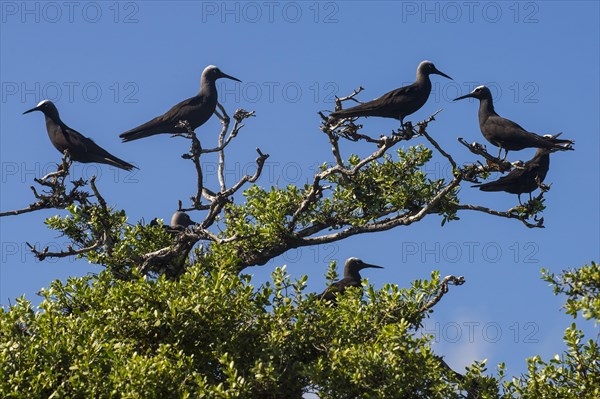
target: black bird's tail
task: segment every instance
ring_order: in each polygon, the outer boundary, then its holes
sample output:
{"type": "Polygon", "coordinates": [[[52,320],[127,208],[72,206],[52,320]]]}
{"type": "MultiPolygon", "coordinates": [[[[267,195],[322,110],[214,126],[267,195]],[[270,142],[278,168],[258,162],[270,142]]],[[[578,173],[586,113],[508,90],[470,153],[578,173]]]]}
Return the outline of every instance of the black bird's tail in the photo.
{"type": "Polygon", "coordinates": [[[551,138],[547,138],[547,140],[553,144],[555,144],[554,145],[553,149],[565,151],[566,150],[574,150],[572,147],[575,142],[576,141],[565,139],[559,139],[557,138],[553,137],[551,138]]]}
{"type": "Polygon", "coordinates": [[[126,171],[130,171],[133,169],[138,169],[137,167],[110,154],[108,155],[110,156],[105,156],[102,161],[98,161],[100,162],[112,165],[121,169],[128,170],[126,171]]]}
{"type": "Polygon", "coordinates": [[[357,106],[337,111],[331,113],[330,116],[335,119],[346,118],[357,117],[370,116],[374,116],[372,113],[371,107],[363,107],[363,104],[357,106]]]}
{"type": "Polygon", "coordinates": [[[85,163],[89,163],[91,162],[107,164],[129,171],[137,167],[113,155],[98,145],[93,140],[83,137],[86,150],[84,156],[79,156],[74,154],[74,160],[85,163]]]}
{"type": "Polygon", "coordinates": [[[127,142],[147,137],[157,134],[157,133],[148,130],[144,130],[132,129],[134,130],[130,131],[120,134],[119,136],[122,140],[122,142],[127,142]]]}
{"type": "Polygon", "coordinates": [[[159,116],[141,125],[131,129],[119,135],[120,138],[122,138],[122,142],[127,142],[147,137],[158,134],[171,132],[174,133],[180,131],[185,131],[176,128],[171,124],[167,122],[163,119],[163,116],[159,116]]]}
{"type": "Polygon", "coordinates": [[[511,186],[511,182],[496,180],[498,181],[494,181],[486,183],[473,185],[471,187],[475,188],[479,188],[481,191],[492,192],[501,191],[505,191],[506,188],[510,188],[511,186]]]}
{"type": "Polygon", "coordinates": [[[557,137],[563,133],[561,132],[554,135],[546,135],[542,136],[535,134],[528,136],[533,140],[536,147],[541,148],[545,148],[551,150],[559,151],[574,150],[572,147],[575,141],[566,139],[558,139],[557,137]]]}

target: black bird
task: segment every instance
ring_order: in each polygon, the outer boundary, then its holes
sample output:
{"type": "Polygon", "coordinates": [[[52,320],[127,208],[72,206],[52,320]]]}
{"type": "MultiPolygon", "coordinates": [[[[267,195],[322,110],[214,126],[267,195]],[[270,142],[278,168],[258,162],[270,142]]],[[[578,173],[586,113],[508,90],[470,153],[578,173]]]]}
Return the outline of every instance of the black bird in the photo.
{"type": "Polygon", "coordinates": [[[189,215],[182,211],[177,211],[172,215],[171,222],[171,229],[182,230],[188,227],[196,224],[196,222],[192,221],[189,215]]]}
{"type": "Polygon", "coordinates": [[[186,120],[193,130],[202,125],[211,117],[215,110],[218,98],[216,86],[216,80],[220,78],[226,78],[241,82],[240,80],[224,73],[215,66],[211,65],[206,67],[202,73],[200,90],[198,94],[175,105],[164,114],[153,119],[137,127],[120,134],[123,142],[126,142],[163,133],[184,133],[188,131],[184,128],[180,127],[176,127],[180,121],[186,120]]]}
{"type": "Polygon", "coordinates": [[[484,137],[492,144],[499,147],[498,159],[503,148],[505,151],[505,155],[503,159],[506,159],[508,151],[516,151],[531,147],[552,149],[559,150],[572,150],[571,146],[575,141],[561,139],[551,136],[544,137],[527,131],[519,125],[512,121],[499,116],[494,109],[491,91],[485,86],[479,86],[470,93],[452,100],[455,101],[467,98],[475,98],[480,100],[479,117],[479,121],[480,129],[484,137]]]}
{"type": "Polygon", "coordinates": [[[498,180],[482,184],[474,185],[471,187],[477,187],[483,191],[504,191],[513,194],[517,194],[519,202],[521,205],[520,195],[528,192],[531,200],[531,194],[538,186],[538,182],[542,183],[549,169],[550,159],[549,154],[557,150],[552,149],[539,148],[532,159],[526,162],[523,167],[516,167],[505,176],[499,178],[498,180]]]}
{"type": "Polygon", "coordinates": [[[334,118],[367,117],[372,116],[399,119],[402,125],[405,117],[417,111],[426,103],[431,91],[431,82],[429,78],[429,74],[437,74],[452,80],[451,77],[443,73],[436,68],[432,62],[428,61],[422,61],[417,68],[416,77],[416,81],[410,85],[393,90],[374,100],[346,109],[331,113],[330,116],[334,118]]]}
{"type": "MultiPolygon", "coordinates": [[[[179,232],[184,230],[188,227],[196,224],[196,222],[192,221],[189,215],[182,211],[176,211],[172,216],[170,226],[163,225],[164,230],[172,233],[179,232]]],[[[158,225],[158,219],[154,219],[150,222],[150,226],[158,225]]]]}
{"type": "Polygon", "coordinates": [[[362,279],[360,275],[359,271],[365,268],[384,268],[382,267],[366,263],[359,259],[351,256],[345,263],[344,270],[344,278],[331,284],[319,297],[322,299],[330,301],[335,300],[337,295],[342,293],[349,287],[362,287],[361,282],[362,279]]]}
{"type": "Polygon", "coordinates": [[[56,106],[49,100],[43,100],[34,108],[24,112],[26,114],[35,111],[40,111],[44,113],[48,135],[55,148],[62,153],[67,149],[72,160],[83,163],[102,163],[112,165],[121,169],[130,170],[136,167],[112,155],[98,145],[92,140],[84,136],[75,130],[69,127],[61,120],[56,106]]]}

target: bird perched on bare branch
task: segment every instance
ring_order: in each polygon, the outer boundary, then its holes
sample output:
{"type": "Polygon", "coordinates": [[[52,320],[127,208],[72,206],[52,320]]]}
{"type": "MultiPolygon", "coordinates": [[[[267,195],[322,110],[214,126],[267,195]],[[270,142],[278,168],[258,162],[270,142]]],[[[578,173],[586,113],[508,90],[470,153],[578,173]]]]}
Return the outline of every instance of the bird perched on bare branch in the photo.
{"type": "Polygon", "coordinates": [[[209,65],[203,70],[201,78],[201,85],[199,93],[195,96],[180,102],[174,106],[164,114],[157,117],[139,126],[120,134],[123,142],[131,141],[163,133],[186,133],[188,128],[179,126],[179,121],[187,121],[192,130],[206,123],[213,114],[216,108],[218,97],[216,86],[216,79],[225,78],[240,82],[240,80],[224,73],[217,66],[209,65]]]}
{"type": "Polygon", "coordinates": [[[506,159],[508,151],[517,151],[526,148],[542,148],[558,150],[572,150],[571,146],[575,142],[571,140],[557,139],[556,136],[540,136],[534,133],[529,132],[516,123],[500,116],[494,110],[492,95],[490,90],[485,86],[479,86],[470,93],[452,100],[455,101],[467,98],[474,98],[479,99],[480,103],[479,114],[478,112],[480,129],[484,137],[492,144],[499,147],[498,159],[503,148],[505,151],[505,155],[503,159],[506,159]]]}
{"type": "Polygon", "coordinates": [[[137,167],[129,163],[120,159],[103,149],[92,140],[66,125],[61,119],[56,106],[49,100],[42,100],[36,107],[26,111],[22,114],[26,114],[35,111],[39,111],[44,113],[48,135],[52,143],[57,150],[63,153],[67,150],[71,159],[78,162],[85,163],[101,163],[111,165],[126,170],[130,170],[137,167]]]}
{"type": "Polygon", "coordinates": [[[430,94],[432,85],[428,75],[437,74],[452,80],[451,77],[443,73],[436,68],[432,62],[428,61],[422,61],[417,68],[416,77],[416,81],[410,85],[391,91],[376,99],[350,108],[337,111],[330,114],[330,117],[337,119],[341,118],[364,117],[381,117],[399,119],[402,125],[405,117],[419,110],[426,102],[430,94]]]}

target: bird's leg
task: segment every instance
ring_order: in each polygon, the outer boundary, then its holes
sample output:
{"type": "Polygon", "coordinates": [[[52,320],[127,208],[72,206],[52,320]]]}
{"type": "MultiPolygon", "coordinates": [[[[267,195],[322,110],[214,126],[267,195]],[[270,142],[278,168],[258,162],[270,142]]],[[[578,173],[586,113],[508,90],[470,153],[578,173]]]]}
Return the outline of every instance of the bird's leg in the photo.
{"type": "Polygon", "coordinates": [[[498,154],[497,159],[500,159],[501,154],[502,150],[502,147],[499,147],[499,151],[498,154]]]}
{"type": "Polygon", "coordinates": [[[521,206],[523,205],[520,199],[520,195],[522,194],[518,194],[518,201],[521,206]]]}
{"type": "Polygon", "coordinates": [[[529,194],[530,200],[529,200],[531,203],[532,199],[532,194],[530,191],[529,194]]]}

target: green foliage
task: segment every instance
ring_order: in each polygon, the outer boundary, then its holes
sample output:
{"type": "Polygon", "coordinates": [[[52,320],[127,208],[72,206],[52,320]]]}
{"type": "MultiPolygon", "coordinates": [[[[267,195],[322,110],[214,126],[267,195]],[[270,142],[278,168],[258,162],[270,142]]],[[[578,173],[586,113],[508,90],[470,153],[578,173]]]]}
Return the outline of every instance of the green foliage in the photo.
{"type": "MultiPolygon", "coordinates": [[[[600,397],[600,349],[596,340],[590,338],[585,344],[583,332],[573,324],[565,330],[564,340],[568,349],[560,355],[556,355],[548,361],[543,361],[539,355],[527,359],[528,371],[526,375],[505,382],[504,386],[507,396],[528,399],[546,398],[551,399],[576,398],[581,399],[596,399],[600,397]]],[[[543,270],[543,278],[554,286],[554,294],[563,293],[567,295],[566,308],[566,313],[575,316],[579,310],[588,319],[594,318],[598,324],[599,306],[598,294],[600,287],[600,270],[597,263],[593,262],[581,268],[565,272],[558,277],[543,270]]]]}
{"type": "Polygon", "coordinates": [[[525,375],[505,383],[505,390],[510,397],[517,397],[527,399],[547,398],[552,399],[574,398],[585,399],[595,399],[600,397],[600,353],[597,342],[591,339],[586,344],[582,343],[584,338],[582,332],[573,324],[566,330],[564,338],[568,349],[561,355],[557,355],[549,361],[544,361],[538,356],[527,359],[528,371],[525,375]]]}
{"type": "MultiPolygon", "coordinates": [[[[545,364],[538,358],[528,359],[529,374],[501,384],[505,371],[501,364],[496,377],[488,375],[485,362],[474,362],[464,376],[451,370],[431,349],[432,337],[417,332],[430,310],[430,301],[440,293],[440,276],[434,271],[430,280],[415,280],[407,289],[388,284],[378,291],[365,282],[362,290],[352,286],[332,304],[306,292],[307,276],[292,282],[283,267],[275,269],[270,282],[254,287],[249,276],[237,274],[244,265],[262,264],[290,249],[300,246],[299,239],[346,229],[358,229],[397,216],[413,217],[449,186],[445,179],[430,179],[422,169],[431,159],[432,151],[420,145],[397,150],[396,157],[385,155],[363,165],[358,155],[349,156],[344,175],[338,171],[326,174],[314,185],[263,188],[253,185],[244,192],[245,203],[228,203],[204,231],[168,232],[160,225],[129,224],[124,211],[104,207],[102,203],[67,206],[68,216],[48,218],[47,225],[72,239],[72,250],[91,249],[78,255],[107,268],[101,274],[55,282],[41,292],[44,301],[37,308],[22,297],[9,309],[0,309],[0,398],[301,398],[304,392],[316,392],[320,398],[445,398],[598,398],[598,347],[594,341],[582,345],[583,335],[573,326],[566,331],[567,353],[545,364]],[[162,252],[155,263],[146,263],[149,253],[162,252]],[[195,249],[193,259],[189,259],[190,249],[200,241],[208,239],[195,249]],[[214,242],[214,234],[225,241],[214,242]]],[[[598,284],[600,276],[596,263],[559,278],[546,274],[546,279],[555,285],[555,292],[568,294],[566,313],[599,319],[598,284]]],[[[426,212],[441,215],[441,224],[458,219],[458,182],[426,212]]],[[[531,218],[544,209],[543,199],[516,210],[531,218]]],[[[337,278],[334,262],[326,273],[329,283],[337,278]]],[[[322,174],[332,166],[323,164],[322,174]]]]}
{"type": "Polygon", "coordinates": [[[590,265],[586,265],[581,268],[564,272],[559,278],[553,274],[543,270],[543,278],[553,285],[554,294],[564,293],[568,296],[565,306],[567,314],[576,317],[578,312],[581,312],[583,317],[587,319],[595,319],[597,324],[600,319],[600,265],[592,261],[590,265]]]}
{"type": "Polygon", "coordinates": [[[545,198],[533,198],[526,203],[522,205],[516,206],[515,209],[518,215],[527,218],[532,218],[546,209],[545,203],[545,198]]]}
{"type": "MultiPolygon", "coordinates": [[[[420,145],[398,150],[396,162],[389,156],[368,163],[350,178],[336,173],[327,176],[322,183],[330,188],[293,220],[296,211],[311,188],[309,184],[301,188],[291,185],[284,188],[272,187],[268,190],[255,185],[244,191],[245,203],[229,205],[224,222],[222,237],[244,237],[244,239],[220,245],[213,244],[210,251],[218,258],[235,258],[244,261],[253,254],[266,252],[265,261],[294,247],[294,241],[297,234],[305,229],[319,231],[332,231],[351,226],[361,226],[393,214],[416,212],[433,199],[447,183],[443,179],[431,180],[421,168],[431,159],[432,151],[420,145]],[[296,222],[290,227],[292,221],[296,222]]],[[[443,215],[443,221],[456,220],[457,190],[453,190],[443,198],[433,212],[443,215]]],[[[355,167],[361,159],[353,154],[348,161],[349,167],[355,167]]],[[[323,171],[329,166],[323,164],[323,171]]]]}
{"type": "Polygon", "coordinates": [[[21,297],[12,308],[0,311],[0,395],[4,398],[90,397],[99,398],[298,398],[310,388],[324,398],[366,397],[441,398],[458,398],[455,377],[440,365],[430,346],[430,337],[417,337],[416,331],[425,315],[417,311],[439,290],[439,276],[434,272],[431,280],[415,282],[408,290],[386,285],[381,291],[368,287],[365,299],[358,290],[350,290],[333,306],[306,293],[307,277],[291,282],[283,267],[273,273],[272,282],[254,288],[248,276],[240,276],[226,268],[212,269],[196,265],[174,282],[163,277],[153,280],[138,276],[128,281],[116,280],[107,270],[96,276],[69,279],[64,283],[57,281],[40,293],[44,299],[38,310],[21,297]]]}

